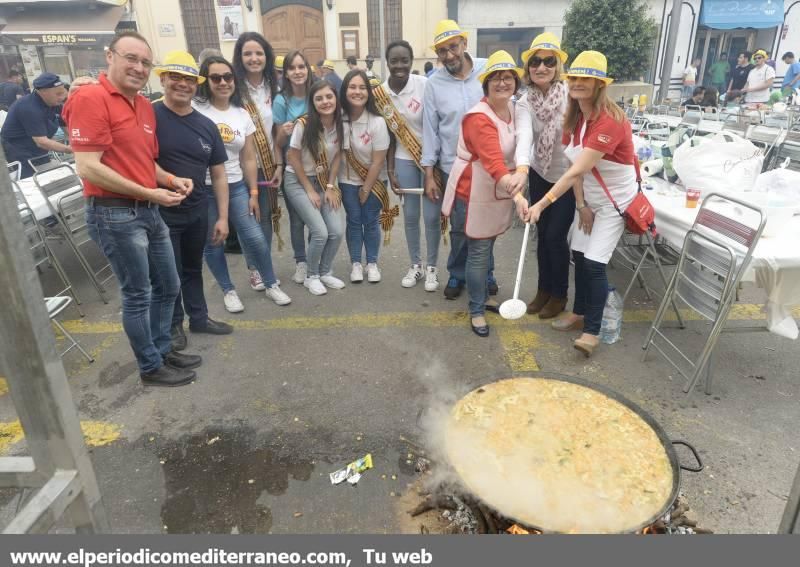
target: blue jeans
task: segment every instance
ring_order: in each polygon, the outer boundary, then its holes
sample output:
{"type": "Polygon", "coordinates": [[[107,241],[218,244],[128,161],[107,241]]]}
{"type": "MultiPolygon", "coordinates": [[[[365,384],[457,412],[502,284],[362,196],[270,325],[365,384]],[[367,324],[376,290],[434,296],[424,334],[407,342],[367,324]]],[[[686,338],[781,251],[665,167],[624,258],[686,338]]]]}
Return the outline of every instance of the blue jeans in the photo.
{"type": "MultiPolygon", "coordinates": [[[[570,189],[558,199],[544,210],[536,226],[538,240],[537,244],[538,276],[538,289],[548,293],[557,298],[566,299],[568,291],[570,251],[567,237],[574,219],[576,202],[574,192],[570,189]]],[[[531,204],[541,200],[554,184],[541,177],[535,170],[531,169],[529,175],[529,196],[531,204]]]]}
{"type": "Polygon", "coordinates": [[[347,220],[346,236],[348,249],[353,263],[362,262],[362,251],[366,249],[367,263],[377,263],[381,237],[380,232],[379,216],[382,208],[380,200],[371,191],[366,202],[362,205],[359,199],[359,186],[344,183],[340,183],[347,220]]]}
{"type": "MultiPolygon", "coordinates": [[[[229,223],[235,227],[248,266],[253,266],[259,271],[266,286],[270,287],[277,282],[273,269],[270,250],[261,227],[255,217],[249,213],[249,191],[243,181],[229,184],[229,223]]],[[[219,216],[216,201],[213,197],[209,198],[208,218],[209,233],[204,250],[204,256],[208,267],[225,294],[235,288],[231,280],[224,252],[224,244],[213,245],[211,241],[211,234],[219,216]]]]}
{"type": "Polygon", "coordinates": [[[606,264],[585,258],[582,252],[573,251],[573,257],[575,264],[575,298],[573,308],[573,313],[584,316],[584,333],[599,336],[604,308],[608,295],[608,283],[606,269],[606,264]]]}
{"type": "Polygon", "coordinates": [[[289,216],[290,226],[290,238],[295,260],[296,263],[307,262],[305,236],[305,226],[302,219],[290,201],[286,196],[285,189],[285,180],[284,183],[284,199],[289,216]]]}
{"type": "MultiPolygon", "coordinates": [[[[276,192],[280,189],[277,187],[260,187],[258,200],[261,218],[260,223],[262,230],[267,241],[268,248],[271,250],[271,245],[273,236],[272,215],[272,209],[269,197],[270,192],[276,192]]],[[[262,169],[258,169],[258,182],[268,181],[265,177],[262,169]]]]}
{"type": "Polygon", "coordinates": [[[310,200],[306,191],[292,172],[287,172],[284,184],[284,192],[286,199],[290,201],[304,223],[309,229],[310,234],[307,255],[307,276],[320,276],[329,273],[335,256],[341,244],[345,231],[345,214],[342,206],[335,210],[325,201],[323,192],[315,176],[309,178],[321,200],[321,208],[317,209],[310,200]]]}
{"type": "MultiPolygon", "coordinates": [[[[466,282],[466,267],[468,252],[468,243],[471,239],[466,236],[465,231],[467,203],[456,196],[449,220],[450,224],[450,240],[451,250],[448,258],[447,267],[450,279],[454,279],[461,283],[466,282]]],[[[494,262],[493,249],[490,250],[489,263],[487,270],[487,278],[493,279],[494,262]]],[[[445,176],[445,184],[447,176],[445,176]]]]}
{"type": "MultiPolygon", "coordinates": [[[[434,202],[421,195],[409,195],[403,195],[403,208],[405,232],[410,259],[412,264],[421,264],[421,237],[419,224],[421,212],[424,218],[425,232],[427,248],[427,266],[436,266],[438,259],[438,254],[441,237],[441,201],[434,202]]],[[[413,160],[396,159],[396,172],[401,188],[407,188],[424,187],[424,176],[413,160]]]]}
{"type": "Polygon", "coordinates": [[[153,372],[163,365],[163,357],[171,351],[170,331],[174,306],[180,289],[180,284],[168,228],[159,213],[157,206],[147,207],[145,203],[135,207],[106,207],[89,203],[86,208],[85,214],[89,235],[100,248],[108,260],[121,288],[122,304],[122,322],[141,373],[153,372]]]}

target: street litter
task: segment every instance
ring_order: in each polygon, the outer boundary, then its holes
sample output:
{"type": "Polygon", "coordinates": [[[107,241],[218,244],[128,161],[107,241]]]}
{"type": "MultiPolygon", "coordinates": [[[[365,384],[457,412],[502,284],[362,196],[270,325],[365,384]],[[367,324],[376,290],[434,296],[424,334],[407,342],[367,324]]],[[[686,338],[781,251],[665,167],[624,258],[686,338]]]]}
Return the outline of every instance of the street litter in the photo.
{"type": "Polygon", "coordinates": [[[369,469],[373,468],[372,455],[367,453],[364,457],[350,463],[344,468],[329,474],[332,485],[339,484],[346,480],[351,484],[356,484],[361,477],[361,473],[369,469]]]}

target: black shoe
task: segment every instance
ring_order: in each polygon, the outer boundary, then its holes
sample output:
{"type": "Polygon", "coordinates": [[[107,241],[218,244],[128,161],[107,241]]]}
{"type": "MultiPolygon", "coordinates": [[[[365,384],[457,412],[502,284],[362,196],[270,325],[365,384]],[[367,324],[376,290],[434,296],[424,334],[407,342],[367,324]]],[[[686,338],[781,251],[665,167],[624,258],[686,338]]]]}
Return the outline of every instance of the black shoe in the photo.
{"type": "Polygon", "coordinates": [[[453,300],[458,298],[461,294],[465,283],[451,277],[448,281],[449,282],[444,290],[444,297],[449,300],[453,300]]]}
{"type": "Polygon", "coordinates": [[[191,383],[196,377],[196,372],[189,370],[176,368],[165,364],[156,370],[146,373],[141,373],[140,377],[144,385],[166,387],[173,387],[180,386],[191,383]]]}
{"type": "Polygon", "coordinates": [[[183,354],[173,350],[163,358],[164,364],[177,369],[189,370],[201,366],[202,362],[202,357],[198,355],[183,354]]]}
{"type": "Polygon", "coordinates": [[[487,279],[487,289],[489,295],[493,296],[498,295],[499,287],[496,281],[492,276],[487,279]]]}
{"type": "Polygon", "coordinates": [[[495,313],[499,314],[500,312],[500,308],[499,304],[487,303],[486,302],[485,306],[485,310],[495,313]]]}
{"type": "Polygon", "coordinates": [[[180,325],[173,325],[171,329],[171,345],[173,351],[179,351],[184,350],[187,346],[187,338],[184,331],[182,324],[180,325]]]}
{"type": "Polygon", "coordinates": [[[190,331],[194,333],[202,333],[218,335],[225,335],[233,333],[233,326],[223,322],[218,322],[208,318],[206,321],[204,326],[195,326],[190,323],[190,331]]]}
{"type": "Polygon", "coordinates": [[[484,338],[489,336],[490,330],[488,325],[478,326],[473,325],[470,321],[472,331],[480,337],[484,338]]]}

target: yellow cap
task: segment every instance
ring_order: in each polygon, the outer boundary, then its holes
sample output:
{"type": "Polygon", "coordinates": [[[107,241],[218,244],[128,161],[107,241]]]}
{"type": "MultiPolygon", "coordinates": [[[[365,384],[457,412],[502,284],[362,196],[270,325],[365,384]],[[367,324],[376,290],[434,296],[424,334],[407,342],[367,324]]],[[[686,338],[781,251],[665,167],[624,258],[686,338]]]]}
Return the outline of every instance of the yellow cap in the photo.
{"type": "Polygon", "coordinates": [[[595,51],[583,51],[575,59],[569,69],[565,74],[566,77],[588,77],[595,78],[602,81],[607,85],[612,83],[613,79],[607,76],[607,59],[602,53],[595,51]]]}
{"type": "Polygon", "coordinates": [[[466,32],[464,32],[454,20],[445,19],[438,22],[435,29],[433,46],[431,47],[435,50],[438,45],[454,37],[467,37],[466,32]]]}
{"type": "Polygon", "coordinates": [[[756,55],[762,55],[765,60],[768,59],[767,53],[763,50],[757,50],[753,55],[754,59],[756,55]]]}
{"type": "Polygon", "coordinates": [[[516,63],[513,57],[507,52],[503,50],[494,52],[490,55],[487,61],[483,72],[478,76],[478,80],[483,84],[487,77],[491,74],[497,71],[507,70],[516,72],[521,79],[524,75],[524,71],[516,66],[516,63]]]}
{"type": "Polygon", "coordinates": [[[286,58],[282,55],[276,55],[274,64],[276,69],[282,70],[283,68],[284,62],[284,58],[286,58]]]}
{"type": "Polygon", "coordinates": [[[369,79],[369,83],[372,88],[375,88],[381,85],[381,81],[377,78],[376,77],[372,77],[369,79]]]}
{"type": "Polygon", "coordinates": [[[563,64],[567,61],[568,57],[567,53],[561,49],[560,41],[552,32],[545,32],[535,37],[531,44],[529,49],[522,53],[521,59],[523,66],[527,66],[528,59],[539,50],[550,50],[556,52],[563,64]]]}
{"type": "Polygon", "coordinates": [[[330,60],[324,60],[322,67],[322,68],[330,70],[335,70],[334,65],[330,60]]]}
{"type": "Polygon", "coordinates": [[[159,77],[166,72],[177,73],[188,76],[196,77],[199,85],[205,82],[205,77],[200,76],[197,63],[193,56],[189,53],[185,51],[171,51],[165,56],[164,63],[156,67],[155,72],[159,77]]]}

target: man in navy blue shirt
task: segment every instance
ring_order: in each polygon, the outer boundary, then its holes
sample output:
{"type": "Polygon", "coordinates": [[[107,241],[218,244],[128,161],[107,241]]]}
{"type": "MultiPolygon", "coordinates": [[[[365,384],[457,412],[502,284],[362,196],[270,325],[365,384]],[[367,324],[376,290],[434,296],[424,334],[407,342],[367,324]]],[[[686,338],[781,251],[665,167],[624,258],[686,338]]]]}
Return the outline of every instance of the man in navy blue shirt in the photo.
{"type": "Polygon", "coordinates": [[[22,86],[23,79],[21,74],[17,69],[12,69],[7,80],[0,84],[0,108],[8,110],[14,102],[25,95],[25,92],[22,86]]]}
{"type": "Polygon", "coordinates": [[[229,334],[234,330],[230,325],[210,319],[203,289],[203,254],[208,234],[208,200],[210,196],[206,188],[206,174],[209,169],[220,218],[211,231],[211,238],[216,242],[224,241],[228,234],[228,187],[224,166],[227,156],[223,141],[215,123],[192,108],[191,101],[196,93],[198,83],[206,79],[199,76],[195,59],[187,52],[170,52],[165,59],[165,63],[157,68],[164,94],[163,100],[155,103],[156,132],[159,148],[158,164],[167,171],[193,180],[194,190],[179,206],[168,208],[160,207],[161,216],[169,228],[178,273],[181,279],[181,290],[174,307],[171,332],[174,350],[181,350],[187,347],[187,340],[183,327],[185,309],[192,332],[216,334],[229,334]]]}
{"type": "Polygon", "coordinates": [[[50,73],[43,73],[33,81],[34,92],[21,98],[10,108],[0,135],[7,162],[19,161],[21,165],[21,178],[33,176],[33,170],[28,160],[46,155],[50,151],[65,153],[72,153],[71,147],[51,139],[59,129],[59,108],[67,98],[67,91],[63,83],[57,75],[50,73]]]}

